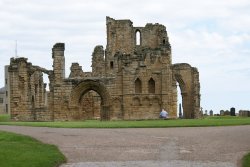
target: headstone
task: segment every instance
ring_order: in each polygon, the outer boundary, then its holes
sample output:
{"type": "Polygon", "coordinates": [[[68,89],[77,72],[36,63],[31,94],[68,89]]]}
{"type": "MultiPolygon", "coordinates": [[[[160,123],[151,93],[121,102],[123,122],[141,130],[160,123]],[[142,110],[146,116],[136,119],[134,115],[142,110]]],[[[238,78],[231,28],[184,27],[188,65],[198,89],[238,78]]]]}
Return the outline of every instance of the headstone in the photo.
{"type": "Polygon", "coordinates": [[[233,106],[230,110],[230,115],[232,116],[236,116],[235,113],[235,108],[233,106]]]}
{"type": "Polygon", "coordinates": [[[220,116],[224,116],[224,110],[220,110],[220,116]]]}
{"type": "Polygon", "coordinates": [[[205,110],[205,115],[207,116],[208,115],[207,112],[209,111],[205,110]]]}
{"type": "Polygon", "coordinates": [[[210,110],[209,115],[212,116],[213,116],[213,110],[210,110]]]}
{"type": "Polygon", "coordinates": [[[201,106],[200,111],[200,113],[203,117],[203,108],[201,106]]]}
{"type": "Polygon", "coordinates": [[[224,113],[225,116],[229,116],[230,115],[230,111],[226,110],[224,113]]]}

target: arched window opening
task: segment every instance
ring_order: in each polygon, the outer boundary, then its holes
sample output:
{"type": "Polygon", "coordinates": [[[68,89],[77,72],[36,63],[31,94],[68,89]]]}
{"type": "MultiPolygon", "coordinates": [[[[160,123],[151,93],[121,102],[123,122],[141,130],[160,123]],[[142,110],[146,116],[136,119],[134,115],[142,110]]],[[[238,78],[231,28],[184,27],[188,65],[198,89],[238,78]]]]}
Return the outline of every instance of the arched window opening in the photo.
{"type": "Polygon", "coordinates": [[[114,67],[113,61],[111,61],[110,64],[110,69],[113,69],[114,67]]]}
{"type": "Polygon", "coordinates": [[[135,81],[135,93],[142,93],[142,86],[141,81],[138,77],[135,81]]]}
{"type": "Polygon", "coordinates": [[[32,108],[36,107],[35,106],[35,103],[34,96],[32,96],[31,105],[32,103],[32,108]]]}
{"type": "Polygon", "coordinates": [[[182,104],[183,106],[182,102],[182,98],[181,89],[179,84],[177,81],[177,105],[178,103],[177,112],[177,117],[182,118],[183,118],[183,111],[182,104]]]}
{"type": "Polygon", "coordinates": [[[148,82],[148,92],[151,93],[155,93],[155,81],[151,78],[148,82]]]}
{"type": "Polygon", "coordinates": [[[138,29],[136,32],[136,45],[141,45],[141,33],[138,29]]]}
{"type": "Polygon", "coordinates": [[[165,39],[163,39],[163,43],[165,46],[166,42],[165,39]]]}
{"type": "Polygon", "coordinates": [[[38,92],[38,84],[35,84],[35,94],[39,93],[38,92]]]}

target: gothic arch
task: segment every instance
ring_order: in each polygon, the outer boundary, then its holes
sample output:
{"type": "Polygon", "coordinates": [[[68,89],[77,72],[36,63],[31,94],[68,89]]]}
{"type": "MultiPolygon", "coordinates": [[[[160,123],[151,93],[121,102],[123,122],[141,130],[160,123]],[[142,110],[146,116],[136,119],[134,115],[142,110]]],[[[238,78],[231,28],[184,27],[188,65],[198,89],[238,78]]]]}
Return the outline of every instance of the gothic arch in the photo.
{"type": "Polygon", "coordinates": [[[138,47],[139,46],[142,44],[142,39],[141,30],[137,29],[135,31],[135,43],[138,47]]]}
{"type": "Polygon", "coordinates": [[[138,96],[134,96],[136,97],[133,97],[132,105],[135,106],[140,106],[141,104],[141,100],[138,96]]]}
{"type": "Polygon", "coordinates": [[[183,110],[183,114],[184,118],[198,118],[201,116],[200,113],[200,91],[199,74],[198,70],[196,68],[192,67],[188,64],[184,63],[179,63],[181,64],[175,64],[172,66],[174,79],[178,82],[181,90],[182,100],[183,110]]]}
{"type": "Polygon", "coordinates": [[[155,92],[155,80],[151,77],[148,81],[148,93],[154,94],[155,92]]]}
{"type": "Polygon", "coordinates": [[[77,108],[77,107],[79,104],[82,96],[89,91],[92,90],[96,92],[100,95],[101,99],[101,120],[109,120],[110,118],[110,96],[108,91],[104,84],[100,81],[94,80],[84,80],[73,88],[70,97],[70,103],[69,103],[71,108],[77,108]]]}
{"type": "Polygon", "coordinates": [[[134,80],[135,92],[137,94],[142,93],[142,82],[140,78],[136,78],[135,82],[134,80]]]}

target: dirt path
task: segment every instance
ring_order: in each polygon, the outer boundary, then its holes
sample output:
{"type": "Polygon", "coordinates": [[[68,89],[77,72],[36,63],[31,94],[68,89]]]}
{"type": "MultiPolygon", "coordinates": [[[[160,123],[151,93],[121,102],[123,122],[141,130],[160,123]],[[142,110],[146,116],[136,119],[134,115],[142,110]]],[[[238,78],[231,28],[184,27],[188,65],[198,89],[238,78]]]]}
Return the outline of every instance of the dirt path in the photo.
{"type": "Polygon", "coordinates": [[[88,166],[95,167],[100,166],[104,167],[129,166],[147,166],[154,167],[163,166],[170,167],[174,166],[179,167],[199,167],[203,166],[210,167],[236,167],[242,157],[245,153],[250,151],[250,126],[215,127],[181,128],[151,128],[129,129],[76,129],[56,128],[34,127],[10,126],[5,126],[1,125],[0,130],[3,130],[31,136],[46,143],[57,145],[59,148],[68,159],[68,164],[62,165],[64,167],[81,167],[88,166]]]}

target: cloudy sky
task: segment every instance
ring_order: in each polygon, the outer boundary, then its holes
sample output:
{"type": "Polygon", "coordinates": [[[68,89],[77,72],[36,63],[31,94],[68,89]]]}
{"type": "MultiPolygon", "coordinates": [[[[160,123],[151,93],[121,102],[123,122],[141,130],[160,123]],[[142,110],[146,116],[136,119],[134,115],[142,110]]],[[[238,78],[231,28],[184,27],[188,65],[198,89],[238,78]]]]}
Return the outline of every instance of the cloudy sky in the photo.
{"type": "Polygon", "coordinates": [[[221,109],[229,109],[236,106],[236,110],[243,109],[250,109],[250,0],[244,0],[145,0],[46,0],[0,0],[0,87],[4,86],[4,65],[9,64],[9,59],[15,55],[15,45],[17,40],[17,56],[22,57],[27,57],[30,62],[48,69],[52,69],[51,49],[54,43],[59,42],[64,42],[66,46],[65,54],[66,58],[66,73],[68,76],[70,66],[72,62],[79,62],[83,67],[84,71],[91,71],[91,55],[95,45],[101,45],[106,46],[106,15],[118,19],[131,19],[135,26],[145,26],[146,23],[159,23],[164,24],[167,28],[170,42],[172,46],[172,55],[173,63],[180,63],[185,62],[197,67],[200,73],[201,93],[201,105],[204,110],[213,110],[216,114],[221,109]]]}

